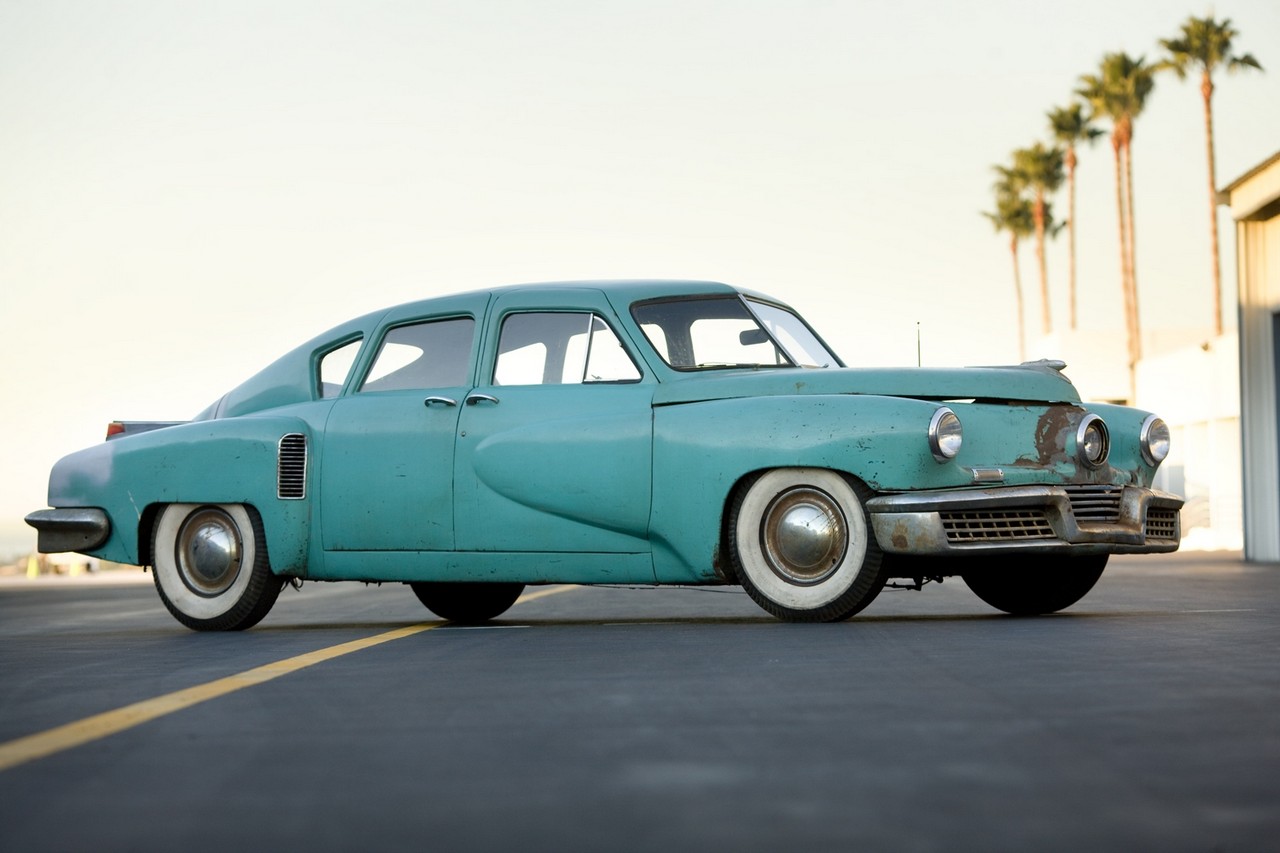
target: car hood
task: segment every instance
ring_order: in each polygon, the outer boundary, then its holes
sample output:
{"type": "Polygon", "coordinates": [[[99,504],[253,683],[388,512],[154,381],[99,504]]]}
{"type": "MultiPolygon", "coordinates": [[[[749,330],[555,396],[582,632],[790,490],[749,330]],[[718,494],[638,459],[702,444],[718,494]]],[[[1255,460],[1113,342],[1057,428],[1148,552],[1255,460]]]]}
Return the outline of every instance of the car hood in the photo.
{"type": "Polygon", "coordinates": [[[887,368],[783,369],[765,368],[751,371],[705,372],[689,375],[680,381],[664,383],[656,390],[654,405],[670,405],[702,401],[757,396],[845,394],[856,394],[946,400],[985,400],[1077,403],[1081,399],[1073,384],[1050,363],[1038,362],[1020,366],[942,369],[926,368],[887,368]]]}

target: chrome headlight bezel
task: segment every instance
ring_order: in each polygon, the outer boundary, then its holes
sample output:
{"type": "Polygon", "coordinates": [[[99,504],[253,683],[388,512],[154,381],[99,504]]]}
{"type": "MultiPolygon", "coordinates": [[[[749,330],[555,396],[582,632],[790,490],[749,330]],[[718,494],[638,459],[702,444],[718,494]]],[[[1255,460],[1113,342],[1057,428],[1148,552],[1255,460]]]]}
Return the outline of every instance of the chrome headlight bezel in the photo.
{"type": "Polygon", "coordinates": [[[1163,419],[1153,414],[1148,416],[1144,421],[1140,429],[1139,442],[1143,460],[1152,467],[1157,467],[1167,458],[1170,450],[1171,440],[1169,427],[1163,419]]]}
{"type": "Polygon", "coordinates": [[[1109,430],[1102,418],[1096,414],[1089,414],[1083,419],[1078,427],[1076,435],[1076,449],[1077,457],[1081,464],[1090,469],[1096,469],[1105,465],[1109,457],[1110,445],[1110,439],[1109,430]],[[1099,447],[1092,455],[1089,451],[1091,435],[1095,437],[1094,443],[1099,447]]]}
{"type": "Polygon", "coordinates": [[[940,463],[948,462],[957,456],[963,443],[963,429],[960,419],[949,407],[944,406],[937,409],[931,419],[928,429],[928,439],[932,456],[940,463]]]}

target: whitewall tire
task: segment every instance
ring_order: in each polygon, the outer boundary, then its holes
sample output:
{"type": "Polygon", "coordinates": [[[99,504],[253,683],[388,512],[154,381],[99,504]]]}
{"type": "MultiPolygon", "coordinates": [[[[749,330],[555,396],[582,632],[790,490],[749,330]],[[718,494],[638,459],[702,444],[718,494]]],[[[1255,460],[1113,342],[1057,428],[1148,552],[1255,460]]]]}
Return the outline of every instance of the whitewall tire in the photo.
{"type": "Polygon", "coordinates": [[[831,470],[815,468],[787,468],[768,471],[741,487],[732,503],[728,531],[733,567],[742,586],[761,607],[777,617],[791,621],[837,621],[856,614],[877,596],[885,584],[882,554],[870,530],[864,503],[871,493],[866,487],[831,470]]]}
{"type": "Polygon", "coordinates": [[[155,585],[165,606],[178,621],[194,630],[240,630],[256,624],[270,611],[284,582],[270,571],[263,525],[255,509],[237,504],[171,504],[162,510],[153,528],[152,554],[155,585]]]}

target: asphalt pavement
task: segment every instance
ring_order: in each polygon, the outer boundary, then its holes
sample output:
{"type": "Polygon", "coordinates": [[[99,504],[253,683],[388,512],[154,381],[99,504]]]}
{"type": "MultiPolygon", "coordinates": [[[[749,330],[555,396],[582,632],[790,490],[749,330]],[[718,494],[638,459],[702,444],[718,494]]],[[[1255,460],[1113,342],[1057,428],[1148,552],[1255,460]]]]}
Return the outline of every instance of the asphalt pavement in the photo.
{"type": "Polygon", "coordinates": [[[990,610],[958,581],[884,594],[857,618],[835,625],[788,625],[769,618],[736,588],[696,589],[541,587],[489,627],[464,628],[438,623],[402,585],[311,584],[289,590],[261,626],[239,634],[193,634],[169,618],[145,578],[0,582],[0,848],[6,850],[663,850],[1076,850],[1259,851],[1280,849],[1280,565],[1247,565],[1230,553],[1116,559],[1095,591],[1064,614],[1012,618],[990,610]],[[46,752],[4,763],[14,745],[34,742],[46,752]]]}

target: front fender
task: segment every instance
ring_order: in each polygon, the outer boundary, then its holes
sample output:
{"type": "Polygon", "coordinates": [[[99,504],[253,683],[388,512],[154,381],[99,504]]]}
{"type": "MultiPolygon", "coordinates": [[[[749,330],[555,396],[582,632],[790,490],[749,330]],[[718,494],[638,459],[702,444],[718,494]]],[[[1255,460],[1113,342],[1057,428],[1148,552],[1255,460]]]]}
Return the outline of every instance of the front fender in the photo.
{"type": "Polygon", "coordinates": [[[655,408],[653,512],[650,531],[659,581],[684,582],[714,578],[717,561],[728,557],[717,553],[725,502],[737,482],[754,471],[780,467],[821,467],[849,473],[875,490],[930,487],[954,484],[965,476],[953,463],[939,465],[930,452],[927,437],[928,424],[940,404],[910,399],[859,395],[813,395],[726,399],[655,408]]]}
{"type": "Polygon", "coordinates": [[[184,424],[110,441],[72,454],[57,462],[50,475],[48,499],[51,507],[99,507],[109,516],[111,531],[106,541],[86,554],[130,565],[148,563],[150,511],[160,505],[172,503],[238,503],[254,505],[263,519],[273,571],[279,574],[305,573],[310,523],[310,499],[280,499],[277,489],[277,448],[282,435],[301,433],[313,444],[306,422],[293,417],[249,417],[184,424]]]}

